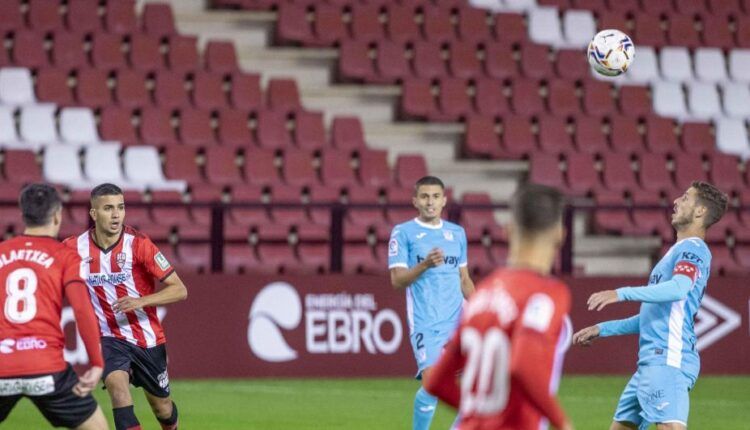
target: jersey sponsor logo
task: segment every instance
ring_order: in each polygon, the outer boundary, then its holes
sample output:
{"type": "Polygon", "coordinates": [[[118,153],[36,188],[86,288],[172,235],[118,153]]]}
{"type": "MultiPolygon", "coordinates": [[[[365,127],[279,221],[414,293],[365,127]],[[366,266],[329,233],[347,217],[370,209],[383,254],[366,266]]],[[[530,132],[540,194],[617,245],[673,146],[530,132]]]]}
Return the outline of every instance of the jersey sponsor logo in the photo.
{"type": "Polygon", "coordinates": [[[398,242],[396,239],[392,239],[389,241],[388,250],[388,255],[391,256],[396,256],[398,255],[399,247],[398,242]]]}
{"type": "Polygon", "coordinates": [[[128,281],[133,275],[129,272],[118,272],[114,273],[95,273],[87,275],[87,284],[92,287],[101,286],[106,284],[117,285],[122,284],[128,281]]]}
{"type": "Polygon", "coordinates": [[[453,241],[454,240],[454,236],[452,231],[444,230],[443,233],[444,238],[449,241],[453,241]]]}
{"type": "Polygon", "coordinates": [[[0,341],[0,353],[5,354],[10,354],[16,351],[41,350],[46,349],[48,345],[45,340],[34,337],[23,337],[25,338],[13,339],[7,338],[0,341]]]}
{"type": "Polygon", "coordinates": [[[423,232],[420,233],[416,235],[416,239],[421,239],[426,236],[427,233],[423,232]]]}
{"type": "MultiPolygon", "coordinates": [[[[444,256],[443,261],[444,264],[449,266],[456,267],[458,266],[459,262],[459,258],[456,256],[444,256]]],[[[425,257],[418,255],[417,258],[417,262],[418,264],[425,260],[425,257]]]]}
{"type": "Polygon", "coordinates": [[[170,266],[169,262],[168,261],[161,252],[158,252],[154,257],[154,259],[157,264],[160,268],[162,270],[167,270],[170,266]]]}
{"type": "Polygon", "coordinates": [[[541,293],[534,293],[529,299],[524,310],[522,321],[523,326],[541,332],[547,331],[554,315],[555,307],[554,303],[548,295],[541,293]]]}
{"type": "Polygon", "coordinates": [[[121,269],[123,269],[126,262],[126,253],[122,252],[121,252],[116,255],[116,262],[121,269]]]}
{"type": "Polygon", "coordinates": [[[682,252],[681,259],[688,260],[694,262],[698,264],[703,264],[703,260],[696,254],[691,252],[682,252]]]}
{"type": "Polygon", "coordinates": [[[670,403],[671,402],[663,402],[660,404],[655,406],[655,410],[656,409],[660,411],[667,407],[670,403]]]}
{"type": "Polygon", "coordinates": [[[44,377],[32,378],[0,379],[0,396],[13,396],[17,395],[38,396],[50,394],[54,392],[55,388],[54,383],[54,379],[52,375],[42,376],[44,377]]]}
{"type": "Polygon", "coordinates": [[[662,274],[654,274],[650,276],[649,284],[656,284],[660,283],[662,278],[662,274]]]}
{"type": "Polygon", "coordinates": [[[288,362],[299,358],[299,352],[290,345],[281,330],[290,331],[304,329],[304,347],[300,344],[298,349],[305,348],[310,354],[331,354],[358,353],[363,350],[371,354],[394,354],[402,343],[403,329],[400,317],[392,308],[380,309],[374,295],[365,293],[359,294],[342,293],[332,294],[306,294],[302,297],[292,285],[284,282],[274,282],[263,288],[253,301],[249,314],[250,320],[247,333],[247,339],[251,352],[262,360],[270,362],[288,362]]]}

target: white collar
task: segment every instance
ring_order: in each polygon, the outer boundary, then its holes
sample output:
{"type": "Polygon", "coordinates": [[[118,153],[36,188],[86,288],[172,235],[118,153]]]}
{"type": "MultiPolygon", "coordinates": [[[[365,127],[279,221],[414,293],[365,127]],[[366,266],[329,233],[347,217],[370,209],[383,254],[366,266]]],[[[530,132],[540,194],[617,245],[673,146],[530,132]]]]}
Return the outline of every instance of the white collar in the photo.
{"type": "Polygon", "coordinates": [[[419,225],[426,228],[433,229],[439,229],[443,227],[443,220],[441,219],[439,224],[435,225],[422,222],[418,217],[413,220],[419,225]]]}

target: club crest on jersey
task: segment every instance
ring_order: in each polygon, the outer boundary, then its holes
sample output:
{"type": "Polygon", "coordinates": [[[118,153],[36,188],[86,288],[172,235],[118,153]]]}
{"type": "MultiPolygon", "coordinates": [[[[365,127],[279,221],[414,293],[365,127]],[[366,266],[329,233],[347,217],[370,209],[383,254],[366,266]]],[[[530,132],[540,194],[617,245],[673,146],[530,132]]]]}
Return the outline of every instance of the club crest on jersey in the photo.
{"type": "Polygon", "coordinates": [[[123,252],[121,252],[116,255],[116,262],[122,270],[126,262],[126,254],[123,252]]]}
{"type": "Polygon", "coordinates": [[[397,240],[392,238],[389,242],[389,244],[388,248],[389,252],[388,251],[389,256],[394,256],[398,255],[398,249],[399,249],[397,240]]]}
{"type": "Polygon", "coordinates": [[[169,262],[167,260],[160,251],[159,254],[158,252],[154,257],[154,259],[158,266],[163,270],[167,270],[170,266],[169,262]]]}
{"type": "Polygon", "coordinates": [[[445,239],[449,241],[453,241],[454,239],[454,237],[452,231],[447,231],[447,230],[442,232],[445,239]]]}

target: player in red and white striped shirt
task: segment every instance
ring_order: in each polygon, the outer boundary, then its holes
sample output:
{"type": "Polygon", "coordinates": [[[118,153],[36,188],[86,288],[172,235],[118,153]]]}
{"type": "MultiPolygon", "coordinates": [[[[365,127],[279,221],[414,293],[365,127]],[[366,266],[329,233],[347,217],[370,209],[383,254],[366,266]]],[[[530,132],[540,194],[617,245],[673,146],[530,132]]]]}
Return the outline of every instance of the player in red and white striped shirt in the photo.
{"type": "Polygon", "coordinates": [[[122,190],[114,184],[101,184],[91,191],[91,215],[95,222],[95,227],[78,236],[66,239],[64,243],[77,251],[84,263],[83,267],[90,296],[99,324],[105,363],[103,379],[112,400],[116,430],[133,430],[142,428],[133,411],[133,403],[128,384],[142,387],[158,421],[164,430],[177,430],[177,409],[170,397],[165,340],[163,330],[157,316],[156,307],[183,300],[188,296],[186,288],[168,261],[149,238],[131,227],[124,225],[125,205],[122,190]],[[156,279],[164,285],[157,292],[156,279]]]}

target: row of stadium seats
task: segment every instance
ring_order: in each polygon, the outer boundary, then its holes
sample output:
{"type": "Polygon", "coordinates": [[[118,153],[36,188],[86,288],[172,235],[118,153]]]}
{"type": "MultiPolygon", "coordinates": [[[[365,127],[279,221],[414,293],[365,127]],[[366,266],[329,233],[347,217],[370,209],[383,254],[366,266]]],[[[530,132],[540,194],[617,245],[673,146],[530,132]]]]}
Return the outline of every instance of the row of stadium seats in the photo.
{"type": "Polygon", "coordinates": [[[637,58],[632,67],[623,77],[625,81],[637,83],[647,83],[662,80],[682,82],[698,81],[713,83],[732,81],[744,83],[750,82],[750,50],[744,49],[731,49],[725,57],[721,49],[713,48],[697,48],[691,52],[686,47],[663,47],[657,51],[648,46],[638,46],[637,58]]]}
{"type": "Polygon", "coordinates": [[[669,119],[656,116],[647,116],[641,120],[617,115],[603,118],[582,115],[568,118],[543,115],[539,117],[507,116],[499,119],[484,117],[473,117],[468,120],[461,154],[466,157],[479,158],[511,159],[526,158],[537,153],[555,154],[576,152],[606,156],[610,153],[635,154],[645,157],[655,154],[668,154],[673,157],[683,153],[700,155],[706,157],[721,156],[714,144],[715,132],[708,123],[689,122],[678,124],[669,119]]]}
{"type": "Polygon", "coordinates": [[[139,21],[135,8],[135,0],[11,0],[0,1],[0,32],[7,33],[27,29],[41,35],[50,32],[65,30],[81,34],[90,34],[104,31],[120,35],[130,35],[142,32],[151,35],[160,37],[175,34],[176,32],[171,6],[164,4],[145,4],[139,21]]]}

